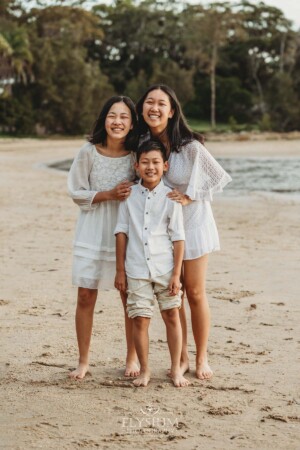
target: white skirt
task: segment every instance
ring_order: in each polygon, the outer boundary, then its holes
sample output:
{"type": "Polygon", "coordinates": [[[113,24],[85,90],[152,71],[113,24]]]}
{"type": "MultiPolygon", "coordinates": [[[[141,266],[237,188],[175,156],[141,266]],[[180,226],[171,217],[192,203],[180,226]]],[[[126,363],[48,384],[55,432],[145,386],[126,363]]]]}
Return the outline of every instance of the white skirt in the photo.
{"type": "Polygon", "coordinates": [[[102,202],[94,209],[90,211],[81,211],[78,219],[75,236],[73,254],[72,282],[75,286],[93,289],[113,289],[116,270],[116,254],[114,230],[116,226],[119,202],[115,201],[102,202]]]}
{"type": "Polygon", "coordinates": [[[193,260],[212,252],[220,250],[220,245],[218,232],[211,208],[210,202],[206,201],[197,201],[183,207],[183,211],[185,235],[185,241],[184,260],[193,260]]]}
{"type": "Polygon", "coordinates": [[[116,270],[116,265],[115,261],[108,261],[98,260],[90,258],[83,256],[73,255],[72,281],[73,285],[80,287],[92,289],[113,289],[116,270]]]}

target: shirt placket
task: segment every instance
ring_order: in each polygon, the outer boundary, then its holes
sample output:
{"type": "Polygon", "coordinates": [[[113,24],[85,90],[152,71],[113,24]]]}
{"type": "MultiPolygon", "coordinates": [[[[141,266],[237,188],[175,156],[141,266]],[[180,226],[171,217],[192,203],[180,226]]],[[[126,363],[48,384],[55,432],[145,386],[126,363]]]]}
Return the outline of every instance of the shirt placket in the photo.
{"type": "Polygon", "coordinates": [[[149,242],[150,219],[150,214],[153,198],[153,197],[148,189],[145,189],[144,194],[146,197],[145,202],[144,217],[143,238],[144,253],[146,261],[150,274],[152,274],[153,270],[153,263],[151,257],[149,242]]]}

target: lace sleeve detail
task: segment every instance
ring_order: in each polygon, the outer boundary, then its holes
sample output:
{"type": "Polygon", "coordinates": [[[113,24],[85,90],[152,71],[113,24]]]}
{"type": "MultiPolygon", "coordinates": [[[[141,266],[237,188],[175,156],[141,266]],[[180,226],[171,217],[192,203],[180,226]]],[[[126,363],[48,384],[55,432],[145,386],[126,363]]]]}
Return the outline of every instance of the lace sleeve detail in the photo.
{"type": "Polygon", "coordinates": [[[213,194],[224,191],[223,189],[232,179],[230,176],[221,166],[201,143],[197,141],[191,141],[182,151],[188,152],[188,158],[192,160],[193,164],[192,171],[186,193],[192,200],[206,200],[213,201],[213,194]]]}
{"type": "Polygon", "coordinates": [[[78,154],[75,158],[72,165],[68,175],[68,192],[70,196],[77,205],[83,210],[88,211],[97,208],[98,204],[92,204],[93,199],[97,192],[91,190],[90,185],[89,178],[93,162],[92,155],[92,148],[91,144],[87,143],[80,150],[78,154]]]}

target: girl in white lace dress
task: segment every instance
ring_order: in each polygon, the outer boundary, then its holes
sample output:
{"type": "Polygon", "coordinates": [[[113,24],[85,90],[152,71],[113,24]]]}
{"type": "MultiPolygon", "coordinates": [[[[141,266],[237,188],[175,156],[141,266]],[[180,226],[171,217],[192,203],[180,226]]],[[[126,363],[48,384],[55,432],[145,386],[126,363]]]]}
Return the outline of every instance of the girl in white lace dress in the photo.
{"type": "MultiPolygon", "coordinates": [[[[136,140],[136,116],[133,102],[127,97],[115,96],[108,100],[104,106],[94,126],[90,139],[80,150],[72,165],[68,177],[68,193],[80,209],[76,228],[74,244],[72,277],[74,285],[78,286],[78,293],[76,315],[76,328],[79,352],[79,366],[69,375],[74,378],[82,379],[88,370],[90,344],[92,329],[94,309],[99,288],[113,288],[115,272],[115,241],[114,230],[116,225],[119,202],[125,200],[130,194],[132,182],[135,177],[134,164],[135,160],[134,153],[130,150],[135,150],[136,140]]],[[[135,376],[139,374],[137,363],[137,357],[132,337],[132,324],[125,311],[125,322],[127,343],[126,376],[135,376]]],[[[121,296],[124,307],[126,306],[126,297],[123,292],[121,296]]]]}
{"type": "MultiPolygon", "coordinates": [[[[183,283],[191,310],[192,328],[197,351],[196,358],[196,376],[200,379],[209,379],[213,373],[208,363],[207,347],[210,325],[210,313],[205,286],[208,257],[209,253],[220,249],[218,233],[211,207],[211,203],[214,193],[221,192],[224,186],[231,181],[230,177],[210,154],[203,145],[203,138],[200,134],[192,132],[187,124],[175,93],[172,89],[164,85],[154,85],[149,88],[137,103],[136,107],[141,138],[146,139],[148,135],[158,139],[166,146],[168,154],[169,169],[164,178],[164,182],[173,189],[169,197],[182,204],[185,230],[185,251],[183,269],[183,283]]],[[[183,345],[181,363],[183,373],[189,370],[189,362],[187,348],[187,330],[185,312],[183,306],[180,312],[183,331],[183,345]]]]}

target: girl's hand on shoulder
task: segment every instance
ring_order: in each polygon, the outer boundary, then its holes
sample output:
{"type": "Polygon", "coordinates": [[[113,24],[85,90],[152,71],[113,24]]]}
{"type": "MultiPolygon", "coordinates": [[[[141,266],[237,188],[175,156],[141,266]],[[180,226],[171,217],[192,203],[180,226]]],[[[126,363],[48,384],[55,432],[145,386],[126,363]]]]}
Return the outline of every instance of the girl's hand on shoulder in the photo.
{"type": "Polygon", "coordinates": [[[168,193],[167,195],[170,199],[179,203],[183,206],[190,204],[192,201],[187,195],[183,194],[177,190],[173,188],[172,192],[168,193]]]}
{"type": "Polygon", "coordinates": [[[122,201],[126,200],[129,196],[131,192],[131,187],[134,183],[127,180],[126,181],[119,183],[115,188],[110,191],[111,193],[111,199],[113,200],[117,200],[122,201]]]}

